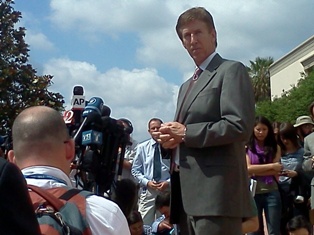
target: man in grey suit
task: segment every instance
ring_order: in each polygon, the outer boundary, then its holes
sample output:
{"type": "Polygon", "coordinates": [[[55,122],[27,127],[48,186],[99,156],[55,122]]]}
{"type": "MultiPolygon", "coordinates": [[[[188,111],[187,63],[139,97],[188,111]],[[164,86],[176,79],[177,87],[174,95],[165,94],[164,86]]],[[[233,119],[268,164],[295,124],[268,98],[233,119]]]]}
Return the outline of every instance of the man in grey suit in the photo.
{"type": "Polygon", "coordinates": [[[304,138],[304,153],[303,170],[304,170],[306,174],[305,175],[307,180],[310,181],[311,178],[310,186],[311,184],[311,199],[310,197],[311,202],[311,206],[310,219],[312,224],[314,224],[314,178],[314,133],[312,133],[310,134],[304,138]]]}
{"type": "Polygon", "coordinates": [[[155,134],[158,140],[164,147],[173,149],[173,159],[171,181],[171,222],[180,224],[181,234],[241,235],[242,218],[249,217],[254,214],[250,204],[250,193],[248,189],[248,177],[245,159],[245,144],[253,131],[254,119],[254,97],[251,82],[247,72],[245,66],[238,62],[223,59],[215,52],[217,44],[216,32],[212,16],[208,11],[201,7],[197,7],[188,10],[180,15],[176,27],[176,31],[183,45],[194,61],[197,67],[197,73],[182,85],[179,92],[175,122],[165,123],[155,134]]]}

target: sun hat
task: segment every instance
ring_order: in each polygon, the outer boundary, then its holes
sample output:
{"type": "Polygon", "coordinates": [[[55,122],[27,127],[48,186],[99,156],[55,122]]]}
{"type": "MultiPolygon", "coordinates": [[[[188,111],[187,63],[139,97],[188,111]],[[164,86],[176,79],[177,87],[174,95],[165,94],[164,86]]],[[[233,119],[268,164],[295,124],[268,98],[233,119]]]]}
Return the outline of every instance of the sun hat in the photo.
{"type": "Polygon", "coordinates": [[[298,127],[305,124],[312,124],[314,127],[314,124],[310,116],[301,116],[296,119],[296,124],[295,122],[294,127],[298,127]]]}

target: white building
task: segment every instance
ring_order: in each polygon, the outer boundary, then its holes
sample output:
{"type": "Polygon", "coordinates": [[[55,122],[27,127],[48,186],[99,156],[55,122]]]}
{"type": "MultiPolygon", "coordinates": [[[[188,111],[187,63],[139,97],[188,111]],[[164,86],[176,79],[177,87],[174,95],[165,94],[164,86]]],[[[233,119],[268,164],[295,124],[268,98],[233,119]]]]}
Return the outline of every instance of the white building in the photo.
{"type": "Polygon", "coordinates": [[[307,74],[314,69],[314,35],[311,37],[284,56],[276,61],[269,67],[270,74],[271,96],[273,100],[276,97],[280,97],[284,91],[288,91],[293,85],[296,85],[299,79],[302,78],[302,74],[307,74]]]}

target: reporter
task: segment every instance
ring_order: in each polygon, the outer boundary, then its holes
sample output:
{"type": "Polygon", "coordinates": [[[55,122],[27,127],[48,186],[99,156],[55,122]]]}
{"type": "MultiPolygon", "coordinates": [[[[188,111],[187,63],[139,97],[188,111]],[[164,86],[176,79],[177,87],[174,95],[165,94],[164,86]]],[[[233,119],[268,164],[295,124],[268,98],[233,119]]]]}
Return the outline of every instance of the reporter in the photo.
{"type": "MultiPolygon", "coordinates": [[[[13,142],[13,150],[9,151],[8,156],[10,161],[15,163],[21,170],[28,184],[35,185],[45,189],[49,188],[66,187],[72,187],[71,181],[69,177],[71,161],[74,159],[75,147],[74,140],[70,138],[65,124],[60,114],[55,110],[51,108],[43,106],[35,106],[26,109],[19,114],[15,120],[12,128],[13,142]]],[[[126,219],[118,206],[114,203],[102,197],[91,195],[86,198],[86,218],[87,222],[90,227],[92,234],[109,234],[113,235],[130,234],[126,219]]]]}

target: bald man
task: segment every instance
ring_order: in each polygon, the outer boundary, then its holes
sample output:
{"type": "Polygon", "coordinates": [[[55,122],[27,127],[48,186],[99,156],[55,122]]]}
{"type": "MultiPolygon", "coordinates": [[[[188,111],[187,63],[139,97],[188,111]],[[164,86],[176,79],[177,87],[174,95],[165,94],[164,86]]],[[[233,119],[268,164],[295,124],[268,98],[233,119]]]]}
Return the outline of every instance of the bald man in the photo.
{"type": "MultiPolygon", "coordinates": [[[[12,128],[13,146],[13,150],[9,151],[8,156],[9,160],[17,165],[21,170],[28,184],[35,185],[45,189],[60,187],[72,187],[71,181],[69,177],[70,169],[70,164],[75,154],[75,146],[74,141],[69,135],[65,124],[61,115],[55,110],[51,108],[43,106],[35,106],[26,109],[19,114],[15,120],[12,128]]],[[[86,218],[91,230],[92,234],[109,234],[113,235],[124,234],[130,234],[126,219],[118,206],[114,203],[102,197],[91,195],[86,198],[86,218]]]]}

